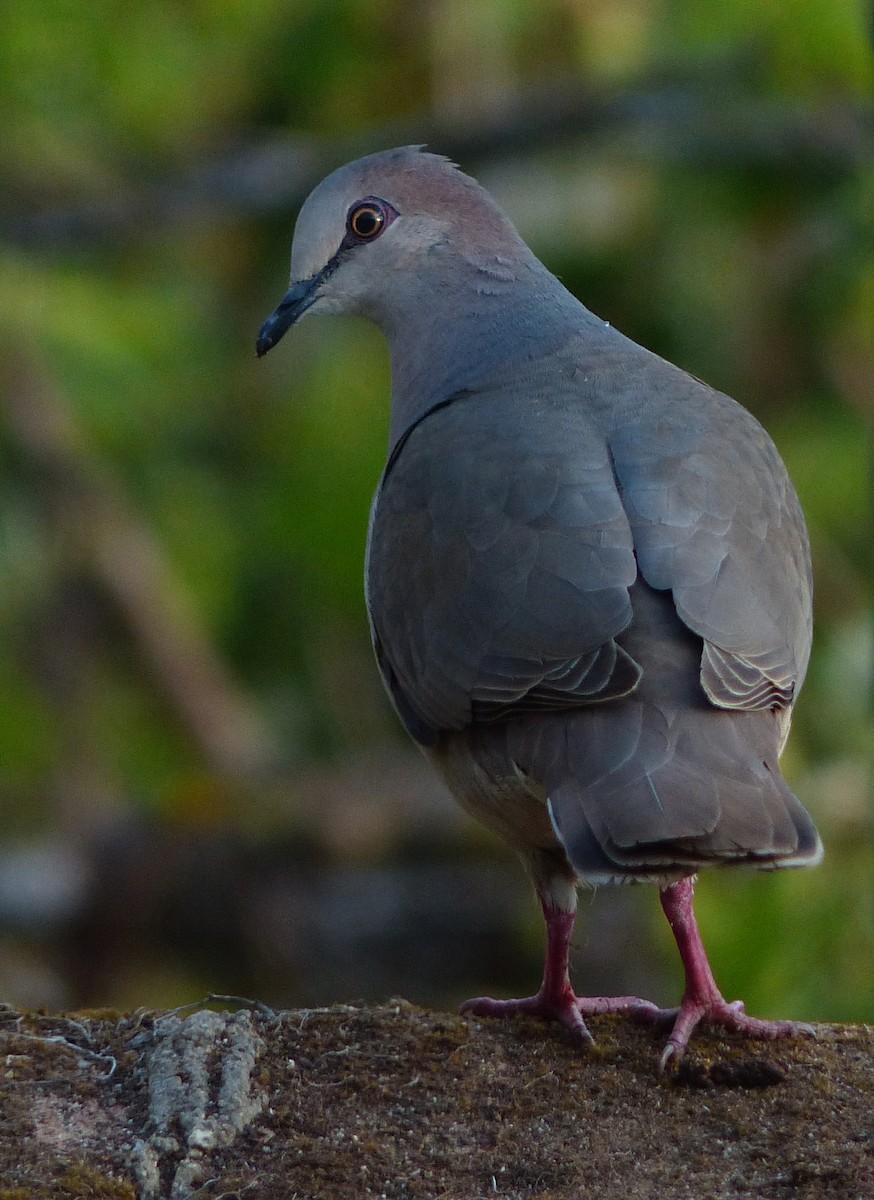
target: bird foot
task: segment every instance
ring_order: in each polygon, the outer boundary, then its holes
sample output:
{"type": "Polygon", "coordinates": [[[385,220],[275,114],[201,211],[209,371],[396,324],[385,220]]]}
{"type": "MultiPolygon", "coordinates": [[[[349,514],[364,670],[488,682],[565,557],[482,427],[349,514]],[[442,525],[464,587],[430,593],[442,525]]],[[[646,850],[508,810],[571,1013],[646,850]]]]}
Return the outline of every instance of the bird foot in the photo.
{"type": "Polygon", "coordinates": [[[654,1007],[632,1011],[634,1019],[653,1025],[672,1025],[671,1032],[658,1064],[662,1072],[682,1058],[694,1030],[702,1023],[721,1026],[729,1031],[759,1039],[773,1040],[797,1036],[816,1036],[815,1029],[807,1024],[785,1020],[765,1020],[746,1015],[742,1001],[726,1002],[721,995],[705,998],[685,997],[679,1008],[661,1009],[654,1007]]]}
{"type": "Polygon", "coordinates": [[[579,1001],[571,990],[557,996],[549,996],[542,990],[535,995],[518,999],[498,1000],[488,997],[478,997],[464,1002],[458,1010],[463,1014],[494,1018],[510,1018],[520,1013],[558,1022],[567,1028],[578,1042],[587,1045],[592,1045],[594,1040],[586,1025],[579,1007],[579,1001]]]}
{"type": "Polygon", "coordinates": [[[585,1016],[619,1013],[626,1013],[644,1021],[656,1019],[660,1011],[654,1004],[633,996],[605,997],[579,997],[569,988],[558,994],[550,994],[542,989],[536,995],[520,999],[498,1000],[487,997],[479,997],[467,1001],[460,1006],[460,1013],[484,1017],[509,1018],[521,1013],[559,1022],[567,1028],[581,1044],[592,1045],[594,1040],[585,1023],[585,1016]]]}

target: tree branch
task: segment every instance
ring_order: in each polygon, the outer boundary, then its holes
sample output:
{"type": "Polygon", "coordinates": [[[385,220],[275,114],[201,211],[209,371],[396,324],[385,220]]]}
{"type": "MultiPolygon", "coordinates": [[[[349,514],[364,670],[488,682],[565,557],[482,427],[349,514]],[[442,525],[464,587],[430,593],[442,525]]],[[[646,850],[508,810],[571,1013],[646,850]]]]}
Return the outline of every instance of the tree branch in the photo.
{"type": "Polygon", "coordinates": [[[702,168],[768,168],[799,176],[812,175],[838,180],[874,158],[874,107],[870,103],[805,101],[751,94],[748,85],[722,71],[705,86],[681,80],[612,92],[597,92],[572,79],[523,90],[502,108],[471,113],[465,125],[425,113],[357,135],[329,140],[298,134],[267,134],[258,141],[170,179],[128,183],[116,189],[114,196],[71,207],[0,215],[0,237],[15,243],[34,246],[115,242],[156,226],[294,211],[319,179],[344,161],[390,145],[421,142],[464,163],[486,163],[515,153],[530,153],[545,147],[582,143],[609,144],[633,160],[661,163],[687,163],[702,168]]]}

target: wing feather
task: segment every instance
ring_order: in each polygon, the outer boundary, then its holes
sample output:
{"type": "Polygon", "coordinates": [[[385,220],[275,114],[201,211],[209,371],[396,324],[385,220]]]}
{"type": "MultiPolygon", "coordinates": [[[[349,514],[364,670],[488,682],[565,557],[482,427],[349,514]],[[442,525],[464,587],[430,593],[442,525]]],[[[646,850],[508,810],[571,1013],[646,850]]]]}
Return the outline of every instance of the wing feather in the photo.
{"type": "Polygon", "coordinates": [[[641,674],[636,664],[613,640],[632,620],[628,589],[637,575],[631,533],[617,490],[609,452],[581,408],[561,413],[548,407],[527,413],[524,434],[514,424],[503,393],[467,398],[434,412],[412,430],[384,478],[375,502],[368,548],[367,591],[374,641],[386,683],[409,730],[421,741],[441,730],[462,728],[474,721],[502,720],[510,711],[540,711],[596,702],[633,691],[641,674]]]}

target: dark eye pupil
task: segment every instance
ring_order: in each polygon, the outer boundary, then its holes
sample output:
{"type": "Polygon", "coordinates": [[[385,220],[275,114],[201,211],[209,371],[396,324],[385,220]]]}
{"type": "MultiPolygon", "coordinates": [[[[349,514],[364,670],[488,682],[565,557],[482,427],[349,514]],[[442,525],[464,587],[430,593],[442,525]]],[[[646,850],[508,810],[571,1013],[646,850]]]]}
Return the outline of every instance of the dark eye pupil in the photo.
{"type": "Polygon", "coordinates": [[[374,236],[383,223],[383,216],[378,210],[372,207],[363,207],[353,214],[351,223],[353,231],[357,236],[365,238],[374,236]]]}

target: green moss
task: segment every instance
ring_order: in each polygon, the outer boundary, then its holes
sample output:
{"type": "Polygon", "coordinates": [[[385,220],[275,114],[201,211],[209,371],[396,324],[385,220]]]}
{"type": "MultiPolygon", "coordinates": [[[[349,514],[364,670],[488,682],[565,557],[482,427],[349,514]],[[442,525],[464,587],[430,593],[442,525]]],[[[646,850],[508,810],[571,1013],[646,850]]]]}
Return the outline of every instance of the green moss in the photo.
{"type": "Polygon", "coordinates": [[[135,1189],[130,1182],[113,1178],[82,1164],[77,1164],[70,1167],[57,1181],[56,1189],[52,1194],[52,1200],[119,1200],[136,1200],[135,1189]]]}

